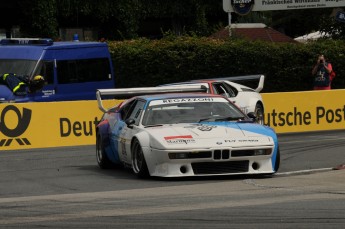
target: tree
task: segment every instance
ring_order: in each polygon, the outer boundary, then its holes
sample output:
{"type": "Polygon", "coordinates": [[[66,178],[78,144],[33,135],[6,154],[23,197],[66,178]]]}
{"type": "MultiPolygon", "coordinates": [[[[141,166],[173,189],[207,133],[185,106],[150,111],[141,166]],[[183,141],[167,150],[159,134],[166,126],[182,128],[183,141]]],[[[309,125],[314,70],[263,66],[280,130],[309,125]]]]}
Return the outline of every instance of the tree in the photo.
{"type": "Polygon", "coordinates": [[[158,0],[53,0],[20,0],[23,19],[20,24],[24,33],[31,36],[57,37],[58,33],[58,27],[94,27],[100,29],[100,36],[110,39],[129,39],[138,37],[140,28],[145,20],[152,19],[162,23],[158,23],[158,32],[170,31],[176,34],[183,34],[187,33],[202,36],[206,36],[213,32],[215,27],[221,22],[220,15],[226,18],[226,14],[222,9],[222,1],[204,0],[176,0],[172,1],[158,0]]]}
{"type": "Polygon", "coordinates": [[[331,16],[324,16],[320,24],[320,29],[319,29],[324,35],[325,33],[325,37],[329,37],[333,39],[337,39],[341,40],[345,39],[345,23],[340,21],[335,20],[335,12],[333,12],[331,16]]]}
{"type": "MultiPolygon", "coordinates": [[[[19,20],[19,24],[24,34],[28,36],[58,37],[58,27],[92,27],[99,30],[99,36],[109,39],[130,39],[142,36],[160,36],[167,32],[177,35],[186,34],[200,36],[208,36],[224,25],[228,23],[227,13],[224,12],[222,6],[222,0],[173,0],[169,1],[163,0],[49,0],[14,0],[11,5],[15,5],[14,12],[21,11],[15,15],[21,15],[14,20],[19,20]],[[144,33],[145,30],[150,32],[144,33]]],[[[240,16],[233,14],[233,22],[261,22],[292,37],[296,37],[311,32],[320,30],[331,34],[333,38],[343,38],[345,35],[344,28],[344,24],[329,17],[333,9],[331,8],[324,8],[320,9],[293,10],[277,11],[252,12],[245,16],[240,16]]],[[[5,27],[10,27],[7,22],[5,27]]]]}
{"type": "Polygon", "coordinates": [[[49,37],[56,38],[58,35],[57,7],[57,0],[32,0],[34,1],[26,0],[22,0],[18,2],[22,13],[21,30],[24,36],[33,37],[49,37]]]}
{"type": "Polygon", "coordinates": [[[291,37],[296,37],[307,34],[311,32],[317,31],[321,29],[322,23],[325,17],[328,17],[333,10],[330,8],[322,8],[318,9],[294,10],[276,11],[272,11],[272,27],[283,32],[287,35],[291,37]]]}

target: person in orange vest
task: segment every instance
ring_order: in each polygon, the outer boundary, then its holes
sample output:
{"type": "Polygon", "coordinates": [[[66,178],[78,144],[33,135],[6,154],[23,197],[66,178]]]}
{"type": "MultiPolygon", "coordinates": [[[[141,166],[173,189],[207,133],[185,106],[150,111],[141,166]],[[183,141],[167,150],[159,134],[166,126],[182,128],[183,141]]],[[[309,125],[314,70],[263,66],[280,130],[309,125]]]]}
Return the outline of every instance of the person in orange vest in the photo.
{"type": "Polygon", "coordinates": [[[37,75],[31,79],[27,76],[23,76],[17,75],[13,73],[7,73],[0,76],[0,84],[7,85],[8,88],[12,91],[14,95],[23,96],[27,95],[27,93],[33,93],[42,89],[45,84],[45,81],[43,76],[39,75],[37,75]]]}

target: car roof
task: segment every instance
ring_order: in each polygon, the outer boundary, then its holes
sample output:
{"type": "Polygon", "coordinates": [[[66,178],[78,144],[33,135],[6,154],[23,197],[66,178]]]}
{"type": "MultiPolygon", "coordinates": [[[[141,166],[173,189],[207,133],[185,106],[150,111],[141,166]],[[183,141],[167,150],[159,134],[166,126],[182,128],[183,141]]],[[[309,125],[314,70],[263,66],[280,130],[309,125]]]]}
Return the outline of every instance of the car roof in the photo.
{"type": "Polygon", "coordinates": [[[208,79],[200,79],[198,80],[192,80],[189,82],[194,83],[204,83],[217,82],[224,81],[222,80],[208,79]]]}

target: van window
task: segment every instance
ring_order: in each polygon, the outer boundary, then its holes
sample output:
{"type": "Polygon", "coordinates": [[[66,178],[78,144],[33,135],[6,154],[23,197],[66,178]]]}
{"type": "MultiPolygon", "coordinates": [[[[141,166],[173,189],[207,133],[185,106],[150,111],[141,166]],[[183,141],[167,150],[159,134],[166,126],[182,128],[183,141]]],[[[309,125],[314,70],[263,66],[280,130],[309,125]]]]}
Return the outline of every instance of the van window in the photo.
{"type": "Polygon", "coordinates": [[[48,84],[53,84],[54,82],[54,62],[52,61],[42,60],[44,61],[41,61],[36,70],[34,76],[37,75],[42,75],[47,83],[48,84]]]}
{"type": "Polygon", "coordinates": [[[104,81],[111,80],[111,72],[109,60],[106,58],[98,58],[94,59],[70,60],[57,60],[57,67],[58,83],[60,84],[79,83],[97,81],[104,81]]]}
{"type": "Polygon", "coordinates": [[[36,65],[37,61],[35,60],[30,60],[8,59],[2,59],[0,62],[0,74],[11,73],[13,73],[19,75],[26,75],[30,76],[33,70],[36,65]]]}

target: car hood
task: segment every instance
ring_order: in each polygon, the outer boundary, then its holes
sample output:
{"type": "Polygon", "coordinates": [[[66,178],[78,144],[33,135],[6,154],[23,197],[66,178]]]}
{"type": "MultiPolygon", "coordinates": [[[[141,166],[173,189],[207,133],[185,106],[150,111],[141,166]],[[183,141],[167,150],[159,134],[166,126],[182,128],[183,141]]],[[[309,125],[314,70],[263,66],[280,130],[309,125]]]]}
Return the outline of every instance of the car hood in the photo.
{"type": "Polygon", "coordinates": [[[179,124],[165,125],[157,127],[147,127],[146,129],[150,136],[150,143],[152,148],[163,149],[177,149],[200,148],[225,147],[262,146],[273,146],[276,136],[273,130],[265,126],[257,124],[249,123],[223,122],[213,122],[215,123],[191,124],[179,124]]]}

